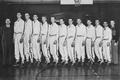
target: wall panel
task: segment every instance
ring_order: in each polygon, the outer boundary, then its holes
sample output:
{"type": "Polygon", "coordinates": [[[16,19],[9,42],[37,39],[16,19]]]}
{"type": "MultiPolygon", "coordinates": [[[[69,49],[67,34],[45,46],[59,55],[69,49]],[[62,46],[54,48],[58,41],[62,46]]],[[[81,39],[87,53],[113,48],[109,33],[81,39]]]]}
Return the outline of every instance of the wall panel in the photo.
{"type": "MultiPolygon", "coordinates": [[[[17,3],[15,2],[20,3],[27,3],[25,2],[32,3],[60,3],[60,0],[0,0],[0,3],[2,1],[6,2],[10,2],[17,3]]],[[[120,2],[120,0],[93,0],[95,4],[96,3],[105,3],[114,2],[112,3],[120,2]]]]}

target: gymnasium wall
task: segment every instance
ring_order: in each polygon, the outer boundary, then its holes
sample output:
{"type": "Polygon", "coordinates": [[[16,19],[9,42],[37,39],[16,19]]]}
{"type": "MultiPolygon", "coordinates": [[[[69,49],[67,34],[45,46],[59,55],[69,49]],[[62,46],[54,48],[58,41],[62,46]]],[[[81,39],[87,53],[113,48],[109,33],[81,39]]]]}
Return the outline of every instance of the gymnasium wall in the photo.
{"type": "Polygon", "coordinates": [[[0,23],[2,24],[4,19],[8,17],[12,19],[12,21],[15,21],[16,19],[16,14],[17,12],[21,12],[23,14],[27,12],[31,14],[31,15],[35,14],[39,15],[40,18],[43,15],[47,15],[49,18],[51,15],[55,15],[58,19],[61,17],[70,18],[68,17],[76,18],[81,17],[79,18],[86,19],[88,17],[92,17],[90,18],[94,20],[96,18],[104,19],[106,20],[115,19],[119,24],[120,18],[120,5],[115,3],[113,4],[104,3],[104,4],[99,3],[98,5],[98,3],[93,5],[84,5],[77,7],[73,6],[75,5],[67,6],[62,6],[58,4],[18,4],[6,3],[2,3],[0,6],[0,18],[1,22],[0,23]]]}

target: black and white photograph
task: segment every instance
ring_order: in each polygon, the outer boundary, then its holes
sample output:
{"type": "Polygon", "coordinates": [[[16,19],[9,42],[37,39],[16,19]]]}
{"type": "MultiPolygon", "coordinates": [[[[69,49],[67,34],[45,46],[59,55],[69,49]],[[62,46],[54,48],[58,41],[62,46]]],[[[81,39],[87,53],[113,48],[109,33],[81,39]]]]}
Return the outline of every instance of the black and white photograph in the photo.
{"type": "Polygon", "coordinates": [[[0,0],[0,80],[120,80],[120,0],[0,0]]]}

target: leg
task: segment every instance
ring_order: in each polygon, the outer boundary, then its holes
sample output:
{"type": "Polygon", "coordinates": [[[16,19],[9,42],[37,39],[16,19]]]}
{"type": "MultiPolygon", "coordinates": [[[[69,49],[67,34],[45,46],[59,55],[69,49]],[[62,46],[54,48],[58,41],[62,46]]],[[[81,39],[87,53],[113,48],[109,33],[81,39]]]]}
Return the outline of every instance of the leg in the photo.
{"type": "MultiPolygon", "coordinates": [[[[98,46],[99,56],[100,57],[100,61],[103,62],[103,57],[102,46],[98,46]]],[[[99,40],[99,44],[98,45],[100,44],[101,40],[100,38],[99,40]]]]}
{"type": "Polygon", "coordinates": [[[15,55],[16,63],[19,62],[20,59],[18,58],[20,57],[19,54],[19,35],[16,35],[15,38],[15,45],[14,43],[15,47],[15,55]]]}
{"type": "Polygon", "coordinates": [[[53,36],[51,39],[50,37],[50,51],[52,55],[53,59],[54,60],[52,61],[57,63],[56,50],[56,45],[54,45],[55,38],[54,40],[53,36]]]}
{"type": "Polygon", "coordinates": [[[85,46],[82,46],[81,49],[82,61],[83,63],[85,60],[85,46]]]}
{"type": "Polygon", "coordinates": [[[95,44],[95,53],[98,59],[98,61],[100,61],[99,50],[99,41],[100,40],[96,39],[95,44]]]}
{"type": "Polygon", "coordinates": [[[107,45],[106,41],[103,41],[103,56],[106,62],[107,59],[106,56],[107,51],[106,53],[107,45]]]}
{"type": "Polygon", "coordinates": [[[75,51],[77,55],[78,63],[80,61],[81,57],[81,43],[80,39],[77,38],[75,45],[75,51]]]}
{"type": "Polygon", "coordinates": [[[62,61],[65,61],[64,55],[63,42],[64,39],[60,38],[59,43],[59,49],[61,56],[62,61]]]}
{"type": "Polygon", "coordinates": [[[68,44],[67,45],[68,56],[71,62],[70,50],[71,45],[69,40],[67,40],[68,44]]]}
{"type": "Polygon", "coordinates": [[[5,65],[6,63],[6,57],[7,51],[7,47],[5,39],[2,39],[2,49],[3,53],[2,58],[2,64],[5,65]]]}
{"type": "Polygon", "coordinates": [[[74,49],[75,48],[71,47],[71,53],[72,63],[75,63],[75,56],[77,55],[74,55],[74,49]]]}
{"type": "Polygon", "coordinates": [[[81,45],[80,43],[81,47],[80,49],[82,61],[83,63],[85,59],[85,46],[82,45],[82,44],[84,40],[83,39],[85,38],[81,38],[81,45]]]}
{"type": "Polygon", "coordinates": [[[65,62],[68,63],[68,56],[67,47],[65,47],[67,46],[63,47],[64,52],[65,62]]]}
{"type": "Polygon", "coordinates": [[[24,52],[26,59],[27,63],[29,60],[29,38],[25,37],[24,40],[24,52]]]}
{"type": "Polygon", "coordinates": [[[47,54],[48,54],[46,44],[43,43],[42,46],[42,51],[45,58],[48,64],[50,62],[49,57],[47,54]]]}
{"type": "Polygon", "coordinates": [[[91,59],[91,41],[92,40],[88,39],[86,41],[86,48],[87,58],[90,59],[91,59]]]}
{"type": "Polygon", "coordinates": [[[103,62],[103,58],[102,47],[99,47],[99,51],[101,62],[103,62]]]}
{"type": "Polygon", "coordinates": [[[73,39],[68,39],[70,40],[70,48],[69,46],[70,50],[69,48],[70,52],[70,55],[72,63],[75,63],[75,58],[74,53],[74,49],[71,45],[72,45],[73,39]]]}
{"type": "Polygon", "coordinates": [[[46,36],[43,35],[42,38],[42,49],[43,55],[45,58],[48,64],[50,62],[49,58],[50,60],[50,54],[48,53],[47,44],[44,44],[44,43],[46,40],[46,36]],[[49,54],[49,55],[48,56],[48,54],[49,54]]]}
{"type": "Polygon", "coordinates": [[[57,51],[58,53],[57,49],[57,45],[53,45],[54,47],[54,52],[56,63],[58,63],[58,58],[57,51]]]}
{"type": "Polygon", "coordinates": [[[38,58],[38,59],[41,63],[41,57],[40,48],[40,44],[38,43],[37,42],[39,36],[36,36],[36,40],[35,38],[36,42],[36,51],[38,58]]]}
{"type": "Polygon", "coordinates": [[[23,48],[23,43],[20,43],[21,35],[20,33],[18,40],[19,50],[22,61],[23,64],[25,59],[25,57],[24,59],[23,48]]]}
{"type": "Polygon", "coordinates": [[[113,62],[114,64],[118,64],[118,42],[116,46],[115,44],[113,47],[114,56],[113,54],[113,62]]]}
{"type": "Polygon", "coordinates": [[[94,53],[95,49],[94,47],[91,47],[92,51],[91,52],[91,60],[94,61],[95,59],[95,51],[94,53]]]}
{"type": "Polygon", "coordinates": [[[9,65],[13,65],[14,59],[13,60],[14,56],[13,51],[14,53],[13,48],[13,43],[10,42],[13,40],[9,40],[11,41],[7,43],[7,52],[8,50],[6,58],[7,60],[7,64],[9,65]]]}
{"type": "Polygon", "coordinates": [[[32,49],[33,47],[33,52],[34,58],[37,62],[38,60],[37,47],[36,36],[33,36],[32,39],[32,47],[33,45],[32,49]]]}
{"type": "Polygon", "coordinates": [[[110,46],[107,46],[106,50],[107,48],[106,52],[108,52],[106,54],[108,62],[111,63],[111,59],[110,50],[110,46]]]}

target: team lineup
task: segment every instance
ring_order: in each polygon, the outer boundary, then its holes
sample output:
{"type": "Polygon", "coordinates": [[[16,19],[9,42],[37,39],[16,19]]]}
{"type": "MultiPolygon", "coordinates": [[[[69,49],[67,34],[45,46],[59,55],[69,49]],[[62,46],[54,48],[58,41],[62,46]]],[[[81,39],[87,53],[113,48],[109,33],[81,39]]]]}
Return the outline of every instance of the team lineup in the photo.
{"type": "MultiPolygon", "coordinates": [[[[42,62],[42,58],[43,56],[45,60],[44,63],[49,64],[51,63],[56,64],[61,63],[66,65],[69,64],[73,65],[77,63],[84,65],[85,64],[87,58],[87,62],[93,64],[94,62],[98,62],[100,64],[104,63],[109,64],[111,63],[111,56],[110,51],[111,47],[112,35],[112,31],[110,27],[108,26],[108,22],[104,21],[103,24],[103,26],[100,25],[100,22],[97,18],[95,21],[95,26],[92,25],[92,22],[89,18],[87,21],[87,26],[86,26],[83,24],[81,19],[76,19],[76,21],[77,25],[75,26],[72,19],[68,19],[68,26],[65,25],[64,19],[59,19],[60,26],[56,22],[55,16],[50,18],[51,24],[48,24],[47,22],[47,18],[46,16],[42,16],[42,22],[38,21],[38,17],[37,15],[33,15],[33,22],[30,18],[30,17],[29,13],[25,13],[25,17],[26,21],[25,21],[20,17],[22,17],[21,13],[17,13],[17,20],[14,24],[14,44],[15,48],[14,50],[15,54],[16,64],[22,65],[28,63],[28,62],[32,63],[37,62],[35,63],[40,63],[42,62]]],[[[112,19],[110,22],[110,25],[114,25],[115,23],[112,19]]]]}

